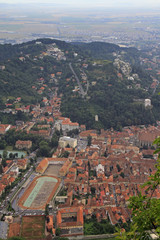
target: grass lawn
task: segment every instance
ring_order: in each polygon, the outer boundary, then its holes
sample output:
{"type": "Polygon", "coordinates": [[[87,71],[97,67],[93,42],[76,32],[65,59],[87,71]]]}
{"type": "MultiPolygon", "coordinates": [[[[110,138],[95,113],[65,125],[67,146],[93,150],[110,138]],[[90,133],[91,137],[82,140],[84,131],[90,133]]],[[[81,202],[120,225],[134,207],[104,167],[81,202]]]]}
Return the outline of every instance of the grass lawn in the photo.
{"type": "Polygon", "coordinates": [[[22,222],[21,231],[21,235],[23,238],[24,236],[26,240],[34,240],[32,239],[38,240],[44,237],[45,220],[44,216],[32,216],[28,217],[23,217],[22,222]]]}
{"type": "Polygon", "coordinates": [[[115,230],[114,227],[115,226],[112,226],[110,222],[106,220],[103,220],[103,221],[99,223],[95,220],[91,219],[86,221],[85,220],[84,227],[84,235],[91,235],[108,234],[113,234],[115,230]]]}
{"type": "Polygon", "coordinates": [[[15,104],[15,109],[18,108],[20,108],[21,104],[20,103],[16,103],[18,104],[15,104]]]}
{"type": "Polygon", "coordinates": [[[112,238],[103,238],[91,239],[87,239],[90,240],[116,240],[114,237],[112,238]]]}
{"type": "Polygon", "coordinates": [[[13,146],[7,146],[5,150],[8,151],[12,151],[13,150],[13,146]]]}
{"type": "Polygon", "coordinates": [[[87,239],[90,240],[116,240],[114,237],[112,238],[97,238],[93,239],[95,238],[91,239],[87,239]]]}

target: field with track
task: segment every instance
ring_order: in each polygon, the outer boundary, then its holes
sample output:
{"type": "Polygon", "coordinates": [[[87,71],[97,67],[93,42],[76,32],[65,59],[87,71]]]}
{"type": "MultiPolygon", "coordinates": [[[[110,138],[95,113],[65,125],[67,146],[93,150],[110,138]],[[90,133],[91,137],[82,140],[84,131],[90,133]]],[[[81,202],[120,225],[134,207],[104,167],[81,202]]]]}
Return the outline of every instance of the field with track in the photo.
{"type": "Polygon", "coordinates": [[[43,176],[39,177],[36,177],[24,193],[23,195],[20,199],[18,203],[21,208],[24,209],[40,209],[44,210],[46,205],[47,204],[48,204],[53,197],[60,183],[60,181],[58,178],[50,176],[43,176]]]}

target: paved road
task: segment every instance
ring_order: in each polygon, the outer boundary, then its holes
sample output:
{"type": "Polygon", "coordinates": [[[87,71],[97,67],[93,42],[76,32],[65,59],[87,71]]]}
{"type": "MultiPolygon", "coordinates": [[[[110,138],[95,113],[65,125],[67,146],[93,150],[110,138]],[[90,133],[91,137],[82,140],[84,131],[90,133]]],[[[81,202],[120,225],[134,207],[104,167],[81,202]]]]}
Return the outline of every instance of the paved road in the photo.
{"type": "Polygon", "coordinates": [[[86,92],[84,91],[79,79],[73,68],[71,63],[69,63],[69,66],[76,79],[81,93],[83,98],[84,98],[84,97],[86,94],[86,92]]]}
{"type": "Polygon", "coordinates": [[[118,205],[117,196],[116,197],[115,187],[116,186],[112,185],[113,193],[115,199],[116,207],[118,205]]]}
{"type": "Polygon", "coordinates": [[[34,174],[36,173],[32,173],[35,171],[31,170],[33,171],[27,174],[27,175],[21,186],[17,192],[15,196],[13,196],[12,203],[12,207],[16,210],[14,211],[19,211],[20,209],[18,206],[18,201],[23,194],[26,190],[31,182],[32,182],[36,175],[34,174]],[[27,182],[27,184],[24,188],[24,183],[25,185],[27,182]]]}

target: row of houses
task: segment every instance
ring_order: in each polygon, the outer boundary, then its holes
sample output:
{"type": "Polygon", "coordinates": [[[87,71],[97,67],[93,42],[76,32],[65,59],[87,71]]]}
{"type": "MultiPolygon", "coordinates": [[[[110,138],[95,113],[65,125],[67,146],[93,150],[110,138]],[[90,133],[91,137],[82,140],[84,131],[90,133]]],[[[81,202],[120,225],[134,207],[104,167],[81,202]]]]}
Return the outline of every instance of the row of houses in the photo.
{"type": "Polygon", "coordinates": [[[19,171],[20,169],[25,170],[27,167],[28,159],[24,158],[22,159],[17,159],[16,162],[13,162],[13,160],[8,160],[6,161],[7,165],[4,169],[3,167],[3,171],[4,173],[2,175],[0,182],[0,196],[5,192],[5,188],[13,183],[18,176],[19,175],[19,171]]]}

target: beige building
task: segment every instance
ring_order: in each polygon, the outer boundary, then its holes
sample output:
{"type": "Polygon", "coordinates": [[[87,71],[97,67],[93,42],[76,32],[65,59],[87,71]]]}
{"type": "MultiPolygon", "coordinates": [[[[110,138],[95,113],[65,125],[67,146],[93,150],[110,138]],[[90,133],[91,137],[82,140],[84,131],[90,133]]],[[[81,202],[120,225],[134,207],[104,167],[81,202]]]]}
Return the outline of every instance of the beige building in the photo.
{"type": "Polygon", "coordinates": [[[27,140],[29,141],[23,141],[19,140],[17,141],[16,142],[15,147],[18,149],[30,149],[32,146],[32,141],[27,140]]]}
{"type": "Polygon", "coordinates": [[[70,147],[75,148],[77,145],[77,139],[72,138],[65,136],[63,138],[62,136],[59,140],[59,146],[62,148],[67,148],[65,147],[69,144],[70,147]]]}
{"type": "Polygon", "coordinates": [[[69,118],[61,117],[56,121],[55,126],[55,128],[60,131],[61,128],[63,132],[64,131],[68,131],[66,132],[71,131],[77,129],[79,130],[79,124],[76,122],[71,122],[71,120],[69,118]]]}

